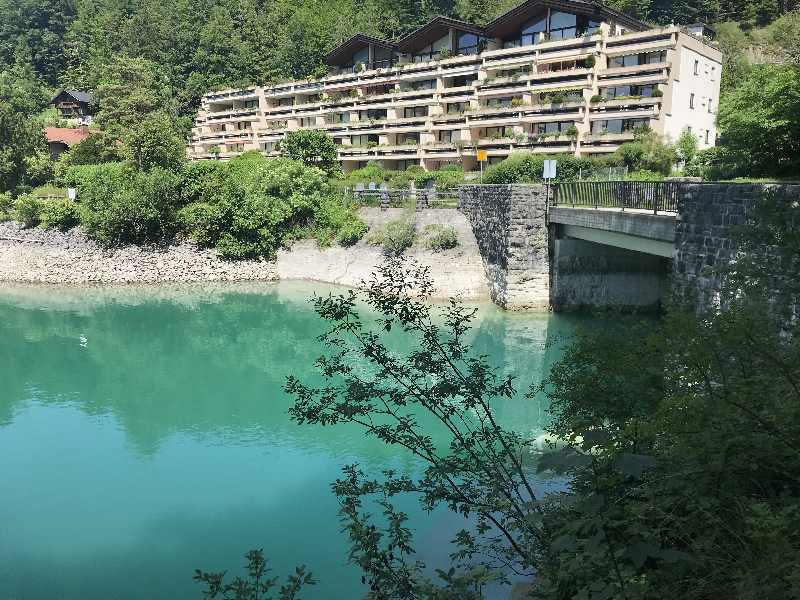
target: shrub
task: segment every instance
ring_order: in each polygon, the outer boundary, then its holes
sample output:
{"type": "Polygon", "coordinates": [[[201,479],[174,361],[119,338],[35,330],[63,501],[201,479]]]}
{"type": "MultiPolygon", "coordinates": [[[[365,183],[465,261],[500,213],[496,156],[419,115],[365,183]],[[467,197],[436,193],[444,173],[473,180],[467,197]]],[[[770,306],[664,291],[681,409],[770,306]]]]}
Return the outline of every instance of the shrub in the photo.
{"type": "Polygon", "coordinates": [[[40,214],[41,226],[45,228],[56,228],[63,231],[70,229],[79,223],[79,217],[78,208],[75,202],[66,198],[64,199],[57,199],[40,201],[40,214]]]}
{"type": "Polygon", "coordinates": [[[425,187],[429,182],[433,182],[438,189],[446,190],[450,190],[464,183],[464,175],[463,168],[457,165],[447,165],[439,170],[419,173],[415,178],[415,183],[417,187],[425,187]]]}
{"type": "Polygon", "coordinates": [[[82,183],[78,183],[78,193],[81,221],[89,235],[104,244],[145,243],[162,241],[170,238],[178,231],[177,211],[181,203],[180,178],[177,174],[157,166],[148,172],[133,171],[114,163],[79,168],[82,172],[82,183]]]}
{"type": "Polygon", "coordinates": [[[673,147],[663,143],[661,137],[650,131],[637,132],[635,141],[622,144],[615,153],[617,158],[632,171],[647,170],[669,176],[677,157],[673,147]]]}
{"type": "Polygon", "coordinates": [[[595,66],[596,62],[596,57],[594,56],[590,56],[585,59],[584,63],[587,68],[591,68],[595,66]]]}
{"type": "Polygon", "coordinates": [[[576,138],[577,137],[579,132],[577,126],[573,124],[566,128],[563,133],[567,136],[572,138],[576,138]]]}
{"type": "Polygon", "coordinates": [[[593,159],[576,157],[568,155],[549,156],[521,152],[514,153],[498,164],[490,166],[486,171],[483,179],[484,183],[494,184],[535,183],[542,181],[544,159],[554,159],[558,160],[556,182],[573,181],[577,180],[581,174],[584,179],[591,177],[600,166],[604,166],[603,162],[593,159]]]}
{"type": "Polygon", "coordinates": [[[415,238],[415,226],[412,218],[406,216],[393,220],[389,221],[382,227],[372,232],[367,240],[370,244],[382,246],[384,253],[388,256],[399,256],[408,248],[412,246],[415,238]]]}
{"type": "Polygon", "coordinates": [[[281,152],[288,158],[300,161],[307,166],[320,168],[328,174],[332,174],[339,171],[336,146],[331,137],[324,130],[301,130],[288,133],[282,141],[280,145],[281,152]]]}
{"type": "Polygon", "coordinates": [[[630,172],[626,177],[627,180],[634,181],[662,181],[664,178],[664,174],[648,170],[637,170],[639,171],[630,172]]]}
{"type": "Polygon", "coordinates": [[[361,239],[368,228],[356,213],[355,206],[341,198],[333,197],[325,197],[314,211],[314,222],[312,234],[318,241],[321,246],[328,246],[335,241],[344,246],[348,246],[354,244],[361,239]]]}
{"type": "Polygon", "coordinates": [[[225,258],[238,259],[260,257],[273,258],[279,247],[302,234],[316,235],[323,245],[338,237],[339,231],[349,225],[350,233],[343,238],[352,238],[359,226],[351,221],[357,218],[353,210],[334,206],[339,200],[330,200],[330,189],[323,171],[286,158],[266,159],[257,152],[247,152],[224,165],[224,182],[216,194],[206,196],[203,202],[193,202],[180,210],[179,222],[190,237],[203,246],[212,246],[225,258]]]}
{"type": "Polygon", "coordinates": [[[654,89],[651,95],[653,97],[663,97],[663,92],[661,89],[655,88],[657,89],[654,89]]]}
{"type": "Polygon", "coordinates": [[[454,227],[450,226],[445,226],[437,224],[429,224],[423,230],[423,235],[425,239],[425,247],[434,251],[440,251],[453,248],[459,245],[457,233],[454,227]]]}
{"type": "Polygon", "coordinates": [[[0,222],[6,221],[11,219],[13,210],[14,203],[10,192],[4,192],[0,194],[0,222]]]}
{"type": "Polygon", "coordinates": [[[40,223],[41,201],[31,194],[23,194],[15,200],[12,213],[13,219],[27,228],[36,226],[40,223]]]}
{"type": "Polygon", "coordinates": [[[603,96],[599,95],[600,94],[596,94],[591,97],[590,102],[593,103],[598,103],[603,101],[604,100],[603,96]]]}

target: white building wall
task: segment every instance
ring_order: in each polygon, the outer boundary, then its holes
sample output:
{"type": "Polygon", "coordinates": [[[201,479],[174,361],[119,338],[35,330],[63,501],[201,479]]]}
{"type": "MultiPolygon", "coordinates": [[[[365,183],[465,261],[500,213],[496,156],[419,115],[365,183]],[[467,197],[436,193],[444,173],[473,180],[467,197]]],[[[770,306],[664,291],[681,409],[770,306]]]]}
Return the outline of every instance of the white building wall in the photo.
{"type": "Polygon", "coordinates": [[[703,46],[685,34],[680,34],[679,43],[675,51],[676,59],[674,63],[671,83],[669,87],[671,91],[669,102],[665,107],[668,112],[664,116],[664,134],[675,141],[687,127],[696,135],[701,149],[715,145],[716,133],[716,116],[719,102],[720,88],[721,62],[702,52],[703,46]]]}

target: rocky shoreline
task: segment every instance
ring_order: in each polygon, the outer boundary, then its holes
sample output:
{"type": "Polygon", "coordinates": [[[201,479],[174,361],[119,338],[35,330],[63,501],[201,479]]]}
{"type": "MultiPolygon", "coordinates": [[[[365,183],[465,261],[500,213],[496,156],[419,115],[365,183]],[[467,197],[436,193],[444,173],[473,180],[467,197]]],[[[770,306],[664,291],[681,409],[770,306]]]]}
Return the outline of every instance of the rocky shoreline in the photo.
{"type": "Polygon", "coordinates": [[[92,240],[78,227],[65,232],[35,228],[24,229],[14,222],[0,223],[0,281],[24,283],[73,284],[108,283],[144,283],[222,281],[273,281],[277,279],[275,263],[266,261],[224,261],[211,250],[202,249],[189,242],[163,247],[149,247],[129,246],[118,248],[105,248],[92,240]]]}
{"type": "MultiPolygon", "coordinates": [[[[168,284],[172,283],[310,281],[355,287],[368,277],[383,260],[382,251],[363,240],[351,247],[319,248],[314,240],[300,240],[291,249],[279,251],[277,260],[228,261],[219,258],[213,250],[203,249],[188,241],[164,247],[127,246],[118,248],[105,248],[92,240],[78,227],[65,232],[35,228],[23,229],[16,222],[0,222],[0,283],[81,285],[90,284],[168,284]]],[[[440,252],[433,252],[416,245],[406,253],[409,258],[428,268],[435,287],[434,298],[460,297],[466,300],[481,300],[489,297],[484,268],[472,230],[463,215],[453,210],[425,210],[416,214],[417,228],[433,223],[452,225],[458,231],[459,247],[440,252]]],[[[360,214],[372,228],[400,215],[400,209],[381,210],[364,208],[360,214]]]]}

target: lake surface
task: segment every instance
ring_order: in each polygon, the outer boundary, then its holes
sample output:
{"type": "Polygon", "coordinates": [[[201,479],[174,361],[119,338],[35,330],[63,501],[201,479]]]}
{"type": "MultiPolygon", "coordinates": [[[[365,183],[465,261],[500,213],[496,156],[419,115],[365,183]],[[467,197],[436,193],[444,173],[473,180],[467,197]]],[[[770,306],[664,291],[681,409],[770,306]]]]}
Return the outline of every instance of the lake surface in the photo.
{"type": "MultiPolygon", "coordinates": [[[[314,379],[313,361],[323,351],[315,338],[325,327],[307,301],[311,295],[332,289],[321,285],[282,283],[270,285],[133,288],[74,288],[0,287],[0,598],[21,600],[199,599],[200,587],[191,580],[195,568],[241,572],[242,555],[251,548],[264,548],[277,575],[288,573],[298,564],[306,564],[321,583],[303,598],[357,599],[363,593],[358,572],[346,562],[348,545],[338,520],[338,506],[329,486],[345,464],[357,462],[373,473],[389,467],[417,472],[420,466],[400,450],[366,439],[357,428],[296,426],[286,415],[292,400],[281,391],[286,375],[314,379]]],[[[518,375],[518,389],[525,391],[560,355],[559,339],[575,330],[577,317],[508,314],[482,305],[473,335],[474,346],[502,370],[518,375]]],[[[441,511],[427,516],[409,503],[421,558],[433,561],[446,557],[455,518],[441,511]]],[[[515,400],[496,403],[497,417],[508,426],[538,436],[547,421],[546,405],[521,393],[515,400]]]]}

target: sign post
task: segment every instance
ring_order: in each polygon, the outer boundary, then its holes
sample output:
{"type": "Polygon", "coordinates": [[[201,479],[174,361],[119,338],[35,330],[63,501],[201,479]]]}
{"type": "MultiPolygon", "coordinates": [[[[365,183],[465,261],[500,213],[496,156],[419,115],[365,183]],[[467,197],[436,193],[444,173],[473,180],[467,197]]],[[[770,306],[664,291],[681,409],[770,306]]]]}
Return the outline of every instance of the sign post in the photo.
{"type": "Polygon", "coordinates": [[[483,163],[487,161],[488,157],[486,150],[476,150],[476,158],[480,165],[480,171],[481,173],[480,178],[480,182],[482,185],[483,171],[483,163]]]}
{"type": "Polygon", "coordinates": [[[545,160],[543,167],[543,178],[547,186],[546,191],[546,203],[549,207],[550,187],[553,179],[555,179],[557,172],[557,160],[545,160]]]}

